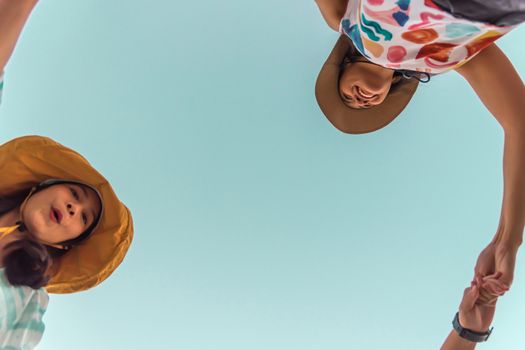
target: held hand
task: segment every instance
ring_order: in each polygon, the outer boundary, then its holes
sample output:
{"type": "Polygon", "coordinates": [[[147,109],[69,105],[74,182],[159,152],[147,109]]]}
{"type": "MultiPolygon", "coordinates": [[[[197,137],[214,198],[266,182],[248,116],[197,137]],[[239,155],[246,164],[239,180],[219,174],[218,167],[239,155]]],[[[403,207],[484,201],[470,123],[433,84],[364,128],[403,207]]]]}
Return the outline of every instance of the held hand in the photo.
{"type": "MultiPolygon", "coordinates": [[[[470,287],[465,289],[462,301],[459,307],[459,319],[460,323],[463,327],[479,333],[487,332],[492,322],[495,313],[497,298],[493,298],[489,303],[479,304],[480,289],[477,283],[473,281],[470,287]]],[[[496,283],[501,289],[503,287],[494,276],[486,280],[492,283],[496,283]]]]}
{"type": "Polygon", "coordinates": [[[517,253],[520,246],[510,242],[502,241],[497,243],[495,251],[495,272],[501,273],[500,281],[504,284],[510,287],[513,281],[517,253]]]}
{"type": "Polygon", "coordinates": [[[477,260],[475,271],[475,278],[477,285],[482,287],[481,294],[482,301],[485,302],[493,297],[501,296],[511,285],[513,280],[516,257],[519,245],[503,241],[498,242],[491,242],[480,254],[477,260]],[[497,284],[493,282],[487,283],[483,280],[485,276],[498,272],[499,274],[497,279],[501,282],[504,290],[497,288],[497,284]]]}
{"type": "Polygon", "coordinates": [[[479,284],[481,278],[488,275],[495,273],[495,252],[496,248],[495,243],[491,242],[489,245],[482,250],[478,257],[475,268],[475,276],[476,280],[479,284]]]}

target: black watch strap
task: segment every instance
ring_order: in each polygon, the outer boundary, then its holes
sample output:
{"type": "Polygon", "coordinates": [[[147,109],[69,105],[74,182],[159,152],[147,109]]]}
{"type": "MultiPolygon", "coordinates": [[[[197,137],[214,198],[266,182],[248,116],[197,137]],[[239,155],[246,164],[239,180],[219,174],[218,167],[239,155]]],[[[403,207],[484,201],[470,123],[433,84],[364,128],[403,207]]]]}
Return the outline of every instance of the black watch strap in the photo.
{"type": "Polygon", "coordinates": [[[459,321],[459,312],[457,312],[452,322],[454,329],[458,334],[461,337],[472,342],[482,342],[487,341],[491,333],[492,333],[493,327],[488,330],[487,332],[483,333],[476,332],[466,328],[462,327],[459,321]]]}

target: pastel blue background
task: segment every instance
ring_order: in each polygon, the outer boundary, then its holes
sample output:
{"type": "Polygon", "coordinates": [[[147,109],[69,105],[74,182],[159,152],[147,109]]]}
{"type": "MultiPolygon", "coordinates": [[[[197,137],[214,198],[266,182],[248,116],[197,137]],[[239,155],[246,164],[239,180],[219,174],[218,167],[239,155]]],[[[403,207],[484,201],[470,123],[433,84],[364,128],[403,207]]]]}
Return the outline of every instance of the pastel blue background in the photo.
{"type": "MultiPolygon", "coordinates": [[[[489,241],[497,228],[502,192],[502,130],[460,76],[453,72],[434,79],[430,85],[421,87],[405,113],[387,128],[366,136],[346,136],[332,127],[318,109],[313,92],[316,75],[337,37],[324,23],[313,1],[154,1],[82,1],[46,0],[37,5],[6,71],[5,89],[0,114],[0,142],[26,134],[45,134],[83,153],[109,180],[135,215],[135,240],[123,264],[110,279],[97,288],[77,295],[52,296],[45,319],[47,327],[40,349],[172,349],[183,350],[438,349],[448,332],[464,288],[470,283],[477,254],[489,241]]],[[[492,339],[483,349],[517,349],[525,347],[525,260],[519,256],[513,290],[500,300],[492,339]]],[[[498,41],[519,70],[525,76],[524,26],[498,41]]]]}

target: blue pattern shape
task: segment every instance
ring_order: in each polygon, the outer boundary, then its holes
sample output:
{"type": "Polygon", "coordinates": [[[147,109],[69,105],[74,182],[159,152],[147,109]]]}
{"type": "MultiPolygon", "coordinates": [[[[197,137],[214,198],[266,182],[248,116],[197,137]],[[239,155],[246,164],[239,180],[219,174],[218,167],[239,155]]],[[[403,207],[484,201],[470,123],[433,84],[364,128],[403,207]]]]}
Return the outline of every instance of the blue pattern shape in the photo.
{"type": "Polygon", "coordinates": [[[446,26],[446,30],[445,33],[446,37],[451,38],[456,38],[470,36],[476,33],[480,32],[480,29],[474,25],[470,24],[460,23],[451,23],[446,26]]]}
{"type": "Polygon", "coordinates": [[[344,19],[342,22],[342,26],[343,30],[352,41],[354,45],[358,50],[358,51],[366,57],[369,58],[369,57],[365,52],[364,46],[362,41],[358,26],[356,25],[350,25],[350,21],[348,19],[344,19]]]}
{"type": "Polygon", "coordinates": [[[380,24],[374,21],[368,20],[362,13],[361,17],[362,19],[362,23],[361,28],[367,35],[370,39],[377,42],[380,38],[375,35],[369,28],[365,27],[365,25],[368,26],[373,27],[377,33],[383,35],[385,39],[385,41],[389,41],[392,40],[393,34],[388,31],[382,28],[380,24]]]}
{"type": "Polygon", "coordinates": [[[402,10],[407,11],[410,4],[410,0],[400,0],[395,3],[402,9],[402,10]]]}
{"type": "Polygon", "coordinates": [[[406,13],[399,11],[392,15],[393,17],[402,28],[406,23],[408,21],[409,17],[406,13]]]}

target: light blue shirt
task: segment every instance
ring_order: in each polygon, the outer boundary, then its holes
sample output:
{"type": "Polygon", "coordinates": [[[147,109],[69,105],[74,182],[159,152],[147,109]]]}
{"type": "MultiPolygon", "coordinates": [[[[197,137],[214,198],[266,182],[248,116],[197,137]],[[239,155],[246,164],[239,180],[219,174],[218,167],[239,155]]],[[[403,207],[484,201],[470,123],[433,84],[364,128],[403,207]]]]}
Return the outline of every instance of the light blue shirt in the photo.
{"type": "Polygon", "coordinates": [[[47,293],[43,287],[37,290],[24,286],[14,286],[8,283],[3,267],[0,271],[0,349],[7,350],[21,349],[26,350],[34,349],[41,339],[44,332],[45,327],[42,319],[47,307],[49,298],[47,293]]]}
{"type": "Polygon", "coordinates": [[[4,81],[4,76],[3,72],[0,72],[0,105],[2,100],[2,96],[4,81]]]}

